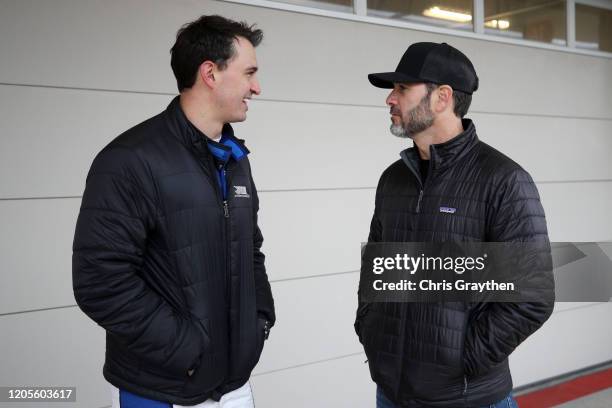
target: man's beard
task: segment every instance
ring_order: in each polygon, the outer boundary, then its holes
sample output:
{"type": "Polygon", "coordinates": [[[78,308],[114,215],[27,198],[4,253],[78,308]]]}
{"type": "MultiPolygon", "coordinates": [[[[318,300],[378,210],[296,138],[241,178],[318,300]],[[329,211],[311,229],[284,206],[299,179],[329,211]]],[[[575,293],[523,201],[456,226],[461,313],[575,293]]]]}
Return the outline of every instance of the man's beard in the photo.
{"type": "Polygon", "coordinates": [[[407,113],[408,121],[405,123],[402,116],[402,122],[398,124],[391,123],[390,130],[393,135],[402,138],[412,138],[417,134],[429,128],[433,123],[434,119],[434,115],[429,105],[429,93],[422,98],[418,105],[407,113]]]}

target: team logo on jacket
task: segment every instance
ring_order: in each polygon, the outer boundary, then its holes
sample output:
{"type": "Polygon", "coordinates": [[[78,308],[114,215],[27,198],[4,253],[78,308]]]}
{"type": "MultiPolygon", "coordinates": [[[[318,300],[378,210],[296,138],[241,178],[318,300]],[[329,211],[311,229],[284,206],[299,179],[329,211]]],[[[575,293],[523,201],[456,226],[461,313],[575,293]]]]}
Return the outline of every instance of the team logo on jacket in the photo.
{"type": "Polygon", "coordinates": [[[448,207],[440,207],[439,210],[441,213],[445,213],[454,214],[456,212],[456,208],[448,207]]]}
{"type": "Polygon", "coordinates": [[[236,185],[238,186],[233,186],[235,190],[234,193],[235,193],[234,196],[236,198],[249,198],[250,196],[247,191],[246,186],[240,186],[236,185]]]}

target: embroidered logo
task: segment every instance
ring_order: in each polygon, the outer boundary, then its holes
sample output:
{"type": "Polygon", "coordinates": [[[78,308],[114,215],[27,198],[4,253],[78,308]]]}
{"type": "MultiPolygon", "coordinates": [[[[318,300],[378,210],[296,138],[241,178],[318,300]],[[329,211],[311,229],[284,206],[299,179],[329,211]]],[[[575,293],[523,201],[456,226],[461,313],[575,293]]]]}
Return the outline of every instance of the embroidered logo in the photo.
{"type": "Polygon", "coordinates": [[[235,192],[234,197],[237,198],[249,198],[250,196],[247,191],[246,186],[234,186],[235,192]]]}
{"type": "Polygon", "coordinates": [[[440,207],[439,210],[441,213],[445,213],[454,214],[456,212],[456,208],[448,207],[440,207]]]}

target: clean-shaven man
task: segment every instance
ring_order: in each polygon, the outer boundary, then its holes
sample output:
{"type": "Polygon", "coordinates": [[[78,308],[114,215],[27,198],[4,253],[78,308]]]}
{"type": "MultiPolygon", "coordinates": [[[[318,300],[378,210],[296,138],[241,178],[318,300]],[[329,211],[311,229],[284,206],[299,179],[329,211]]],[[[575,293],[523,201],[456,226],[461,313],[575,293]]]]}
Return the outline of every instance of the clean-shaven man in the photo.
{"type": "Polygon", "coordinates": [[[203,16],[179,29],[171,54],[171,64],[180,93],[163,112],[137,125],[116,138],[97,155],[88,174],[73,245],[73,284],[75,297],[80,308],[106,331],[106,358],[102,374],[112,386],[113,407],[202,407],[253,408],[249,377],[261,354],[265,339],[275,320],[273,300],[260,249],[263,238],[257,223],[258,199],[247,156],[249,152],[241,140],[235,137],[230,123],[245,121],[250,97],[260,94],[255,47],[262,41],[262,30],[218,16],[203,16]]]}

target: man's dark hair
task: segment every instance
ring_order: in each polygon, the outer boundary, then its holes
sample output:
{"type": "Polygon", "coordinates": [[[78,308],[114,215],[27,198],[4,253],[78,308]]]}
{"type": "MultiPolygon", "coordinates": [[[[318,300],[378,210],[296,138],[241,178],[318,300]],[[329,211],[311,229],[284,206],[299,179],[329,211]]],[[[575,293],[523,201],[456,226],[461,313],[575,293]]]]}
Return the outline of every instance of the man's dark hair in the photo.
{"type": "Polygon", "coordinates": [[[179,92],[194,85],[199,66],[205,61],[209,60],[215,63],[222,70],[227,67],[227,62],[233,58],[236,52],[233,41],[239,37],[245,38],[255,47],[259,45],[263,38],[262,30],[254,28],[254,24],[250,26],[245,22],[238,22],[216,15],[204,15],[198,19],[181,27],[177,32],[176,41],[171,50],[171,66],[176,79],[179,92]]]}
{"type": "Polygon", "coordinates": [[[459,91],[453,89],[454,108],[454,112],[457,117],[462,118],[466,115],[471,104],[472,99],[472,95],[459,91]]]}
{"type": "MultiPolygon", "coordinates": [[[[471,104],[472,99],[472,95],[453,89],[454,113],[458,118],[462,118],[466,115],[471,104]]],[[[425,83],[427,89],[427,93],[426,97],[429,98],[430,94],[440,85],[432,83],[425,83]]]]}

